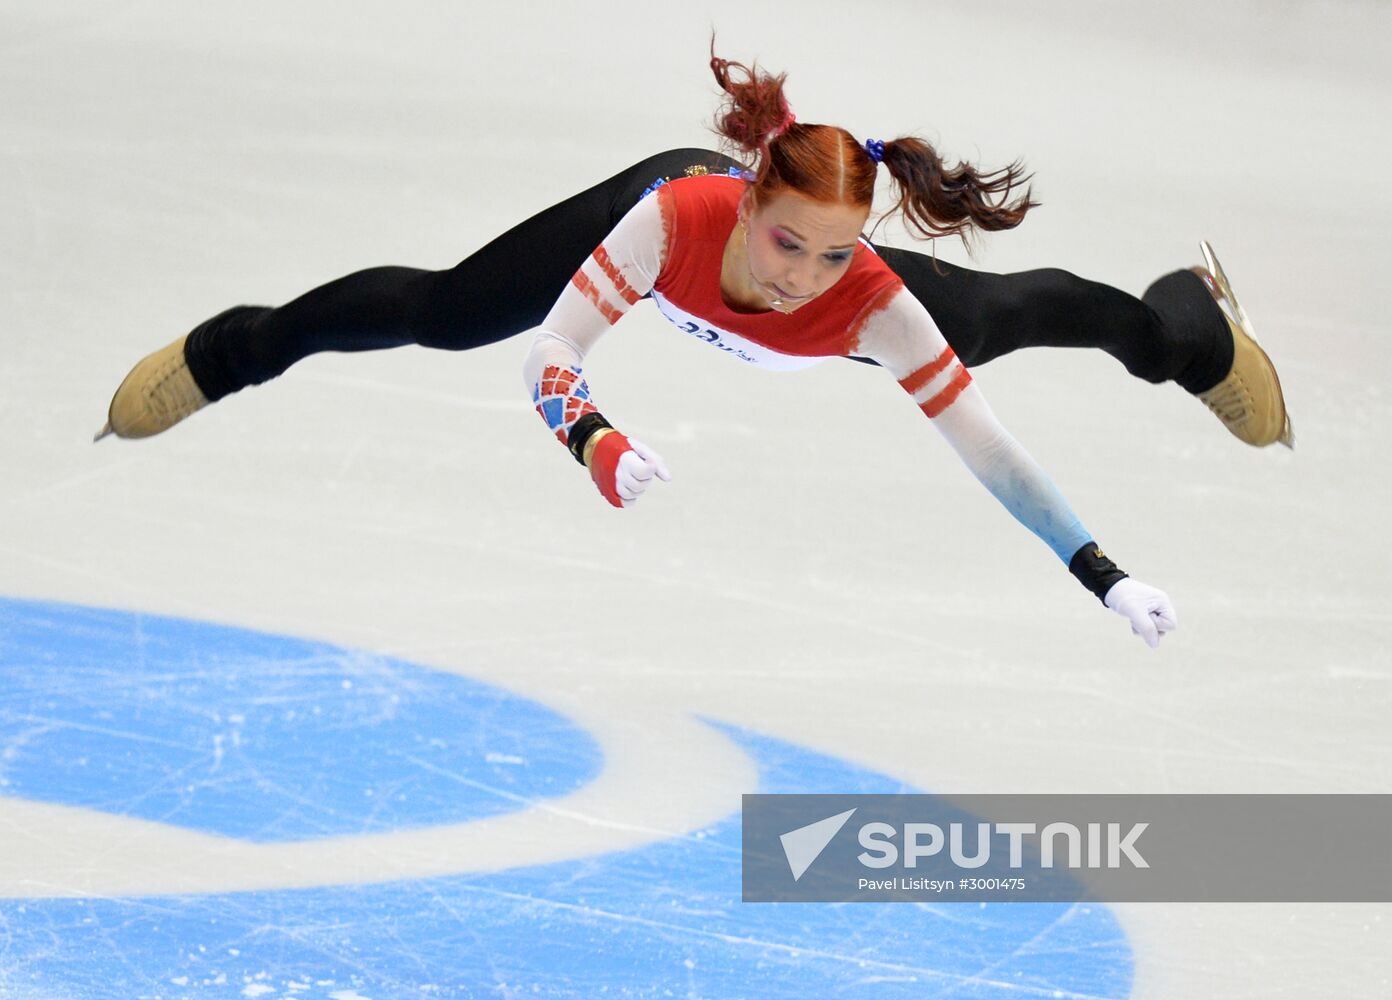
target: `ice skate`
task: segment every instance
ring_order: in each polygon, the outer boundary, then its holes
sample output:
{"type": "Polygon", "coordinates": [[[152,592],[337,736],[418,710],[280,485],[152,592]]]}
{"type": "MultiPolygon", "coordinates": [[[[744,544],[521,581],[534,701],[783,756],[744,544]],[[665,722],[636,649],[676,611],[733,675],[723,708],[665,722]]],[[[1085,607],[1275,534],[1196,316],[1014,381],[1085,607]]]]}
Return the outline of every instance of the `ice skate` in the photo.
{"type": "Polygon", "coordinates": [[[111,434],[124,438],[144,438],[160,433],[207,405],[208,401],[191,375],[184,354],[186,335],[141,360],[131,371],[118,388],[110,404],[107,424],[94,436],[94,442],[111,434]]]}
{"type": "Polygon", "coordinates": [[[1275,367],[1257,342],[1250,322],[1237,300],[1209,242],[1200,241],[1206,266],[1192,268],[1203,281],[1224,314],[1233,338],[1234,356],[1230,373],[1213,388],[1198,394],[1198,398],[1214,412],[1234,436],[1255,447],[1263,447],[1279,441],[1289,448],[1294,448],[1294,434],[1275,367]]]}

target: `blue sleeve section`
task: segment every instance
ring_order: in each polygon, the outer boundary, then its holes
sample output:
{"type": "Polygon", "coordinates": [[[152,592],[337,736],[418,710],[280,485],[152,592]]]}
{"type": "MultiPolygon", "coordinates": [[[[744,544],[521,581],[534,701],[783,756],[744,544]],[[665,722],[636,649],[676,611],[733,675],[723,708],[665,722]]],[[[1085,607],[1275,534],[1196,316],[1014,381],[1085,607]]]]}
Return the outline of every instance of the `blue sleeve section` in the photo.
{"type": "Polygon", "coordinates": [[[1047,544],[1066,566],[1078,549],[1091,540],[1091,536],[1051,479],[1027,456],[1024,462],[1004,461],[977,472],[978,478],[1016,519],[1047,544]]]}
{"type": "Polygon", "coordinates": [[[557,398],[553,397],[541,402],[540,407],[542,415],[550,429],[554,431],[563,426],[565,406],[563,398],[557,398]]]}

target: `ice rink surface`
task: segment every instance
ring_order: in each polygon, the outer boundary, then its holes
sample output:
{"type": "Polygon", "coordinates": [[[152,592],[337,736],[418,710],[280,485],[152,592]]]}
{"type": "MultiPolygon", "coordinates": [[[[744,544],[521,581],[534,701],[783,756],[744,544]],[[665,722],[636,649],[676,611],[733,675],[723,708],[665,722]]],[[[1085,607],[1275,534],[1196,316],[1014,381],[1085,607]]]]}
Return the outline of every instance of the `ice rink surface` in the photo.
{"type": "Polygon", "coordinates": [[[739,903],[739,795],[744,792],[1389,792],[1392,781],[1389,513],[1387,324],[1392,7],[1384,3],[692,4],[0,3],[0,270],[4,525],[0,530],[0,997],[1003,997],[1392,997],[1392,905],[758,906],[739,903]],[[152,441],[90,443],[114,388],[137,358],[232,303],[279,303],[336,275],[383,263],[446,268],[515,222],[661,148],[707,144],[715,90],[703,63],[712,25],[725,54],[785,70],[799,120],[840,123],[861,137],[920,132],[950,155],[996,165],[1024,156],[1043,204],[1019,230],[983,241],[973,266],[1001,272],[1053,265],[1136,292],[1212,240],[1282,375],[1298,449],[1247,450],[1179,388],[1141,384],[1100,352],[1021,352],[974,371],[978,385],[1121,565],[1174,597],[1182,627],[1153,654],[1071,580],[1044,546],[1008,519],[882,371],[836,362],[782,377],[745,369],[675,334],[647,303],[614,328],[586,365],[605,414],[664,453],[676,477],[628,512],[610,510],[533,415],[519,374],[526,338],[459,355],[414,350],[313,358],[152,441]]]}

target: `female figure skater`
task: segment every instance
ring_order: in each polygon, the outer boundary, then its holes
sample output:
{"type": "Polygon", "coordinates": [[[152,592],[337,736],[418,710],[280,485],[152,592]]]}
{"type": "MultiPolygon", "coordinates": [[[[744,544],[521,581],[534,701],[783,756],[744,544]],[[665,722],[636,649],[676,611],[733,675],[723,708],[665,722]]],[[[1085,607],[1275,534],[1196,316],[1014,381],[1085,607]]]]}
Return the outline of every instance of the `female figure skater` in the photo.
{"type": "Polygon", "coordinates": [[[898,188],[897,210],[925,237],[1013,228],[1033,205],[1028,193],[1010,200],[1023,181],[1018,165],[986,174],[965,163],[948,169],[928,144],[912,138],[860,143],[841,127],[797,123],[783,96],[783,80],[713,56],[710,65],[727,99],[716,122],[721,135],[753,160],[749,169],[715,152],[686,149],[656,155],[522,223],[446,272],[382,266],[338,279],[278,308],[238,305],[139,362],[115,393],[102,436],[141,437],[159,433],[206,405],[247,386],[263,383],[314,352],[369,350],[413,344],[461,351],[539,327],[523,368],[537,411],[614,507],[631,505],[657,480],[671,479],[660,456],[613,428],[597,408],[580,367],[586,354],[630,306],[649,295],[674,325],[744,363],[791,371],[833,356],[876,362],[894,376],[993,495],[1057,554],[1076,578],[1153,647],[1177,622],[1167,595],[1125,575],[1099,548],[1047,476],[997,421],[966,369],[1024,346],[1098,346],[1119,359],[1132,374],[1155,383],[1172,379],[1207,402],[1235,435],[1256,446],[1291,437],[1274,369],[1250,336],[1216,262],[1159,279],[1142,300],[1054,269],[1006,276],[982,274],[893,248],[873,247],[860,235],[870,212],[877,170],[884,165],[898,188]]]}

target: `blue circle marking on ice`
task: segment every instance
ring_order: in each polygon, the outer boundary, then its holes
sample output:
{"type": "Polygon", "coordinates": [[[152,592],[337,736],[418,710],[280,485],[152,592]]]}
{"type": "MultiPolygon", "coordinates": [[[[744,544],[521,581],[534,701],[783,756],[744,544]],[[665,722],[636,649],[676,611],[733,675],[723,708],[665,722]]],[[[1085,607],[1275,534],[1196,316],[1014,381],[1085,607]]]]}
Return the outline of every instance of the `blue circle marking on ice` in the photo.
{"type": "Polygon", "coordinates": [[[602,753],[585,731],[534,702],[460,676],[322,643],[181,619],[48,603],[0,599],[0,793],[64,805],[80,806],[256,842],[279,842],[461,822],[526,808],[536,798],[564,795],[591,781],[601,769],[602,753]]]}
{"type": "MultiPolygon", "coordinates": [[[[1110,910],[1100,905],[1032,904],[742,904],[738,813],[688,836],[602,856],[496,872],[354,886],[141,898],[0,900],[0,993],[7,997],[92,996],[381,998],[407,996],[802,998],[809,997],[1106,998],[1129,995],[1134,969],[1129,943],[1110,910]]],[[[323,662],[325,647],[263,635],[243,647],[244,633],[186,623],[161,633],[163,645],[128,681],[136,702],[161,702],[163,688],[196,673],[205,704],[171,694],[182,724],[160,731],[163,709],[125,718],[132,739],[161,731],[100,774],[131,789],[189,766],[189,746],[206,750],[209,736],[252,704],[318,706],[333,719],[322,739],[314,726],[269,727],[291,752],[276,783],[317,794],[322,772],[344,761],[341,720],[359,728],[406,740],[409,748],[470,731],[476,748],[510,747],[530,757],[534,739],[573,735],[561,720],[520,698],[485,688],[479,697],[457,697],[452,713],[412,716],[437,730],[393,726],[399,707],[377,713],[339,684],[347,708],[335,707],[318,674],[377,678],[374,698],[381,702],[426,679],[404,664],[362,670],[323,662]],[[283,664],[319,663],[315,669],[245,671],[248,649],[265,662],[278,649],[295,654],[283,664]]],[[[118,730],[85,682],[116,669],[108,657],[123,631],[149,648],[150,617],[0,600],[0,748],[24,751],[39,719],[99,719],[92,736],[118,730]]],[[[761,792],[911,792],[890,779],[815,751],[735,727],[712,723],[759,763],[761,792]]],[[[249,767],[222,780],[251,787],[225,797],[214,813],[256,808],[257,774],[249,767]]],[[[54,779],[72,794],[80,787],[64,761],[53,759],[54,779]]],[[[175,797],[184,822],[203,827],[197,808],[175,797]]],[[[450,787],[453,796],[491,798],[481,785],[450,787]]],[[[434,810],[401,809],[396,822],[417,823],[434,810]]],[[[291,810],[297,825],[320,829],[325,819],[291,810]]],[[[580,776],[562,769],[541,785],[566,785],[580,776]]],[[[43,764],[32,760],[25,781],[44,784],[43,764]]],[[[95,755],[85,740],[73,740],[63,752],[95,755]]],[[[495,803],[473,805],[484,816],[495,803]]]]}

